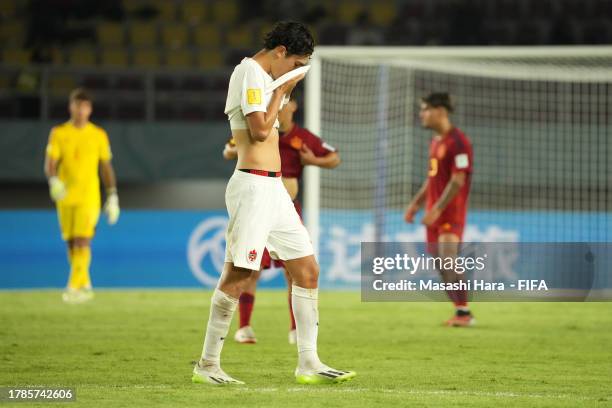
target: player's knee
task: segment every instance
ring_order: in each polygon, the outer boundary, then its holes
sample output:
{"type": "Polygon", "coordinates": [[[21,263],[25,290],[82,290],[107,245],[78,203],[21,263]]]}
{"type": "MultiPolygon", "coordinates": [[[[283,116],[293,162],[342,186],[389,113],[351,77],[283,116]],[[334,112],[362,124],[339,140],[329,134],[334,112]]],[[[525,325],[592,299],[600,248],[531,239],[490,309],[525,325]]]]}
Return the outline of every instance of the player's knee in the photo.
{"type": "Polygon", "coordinates": [[[308,286],[305,287],[317,287],[319,272],[320,271],[319,266],[316,262],[312,262],[307,265],[304,269],[303,278],[304,284],[308,286]]]}
{"type": "Polygon", "coordinates": [[[252,270],[244,268],[240,268],[232,266],[232,267],[224,271],[217,287],[225,293],[233,297],[239,297],[242,292],[244,292],[250,283],[253,272],[252,270]]]}
{"type": "Polygon", "coordinates": [[[81,237],[77,237],[72,240],[73,242],[73,247],[86,247],[90,246],[90,238],[81,237]]]}

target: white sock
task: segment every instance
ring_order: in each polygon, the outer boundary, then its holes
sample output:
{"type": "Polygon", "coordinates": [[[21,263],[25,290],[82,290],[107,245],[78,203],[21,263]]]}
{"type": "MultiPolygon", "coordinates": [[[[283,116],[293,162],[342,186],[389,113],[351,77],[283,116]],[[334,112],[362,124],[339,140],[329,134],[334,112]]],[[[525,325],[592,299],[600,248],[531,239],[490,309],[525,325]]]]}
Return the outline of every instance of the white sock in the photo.
{"type": "Polygon", "coordinates": [[[308,371],[317,369],[322,365],[317,353],[318,315],[318,289],[308,289],[292,285],[292,306],[296,324],[298,356],[298,369],[301,371],[308,371]]]}
{"type": "Polygon", "coordinates": [[[226,294],[219,289],[215,289],[211,301],[211,305],[210,312],[200,364],[204,364],[208,365],[213,364],[218,366],[220,363],[220,356],[224,341],[228,333],[231,322],[238,300],[226,294]]]}

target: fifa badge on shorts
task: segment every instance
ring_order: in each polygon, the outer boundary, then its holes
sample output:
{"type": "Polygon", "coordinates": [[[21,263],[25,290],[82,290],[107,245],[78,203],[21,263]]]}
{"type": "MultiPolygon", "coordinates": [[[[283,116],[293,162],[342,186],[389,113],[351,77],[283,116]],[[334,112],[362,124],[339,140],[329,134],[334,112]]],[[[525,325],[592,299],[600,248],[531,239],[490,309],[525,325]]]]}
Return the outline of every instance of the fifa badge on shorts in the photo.
{"type": "Polygon", "coordinates": [[[252,249],[248,254],[248,261],[250,262],[254,262],[257,256],[257,251],[254,249],[252,249]]]}

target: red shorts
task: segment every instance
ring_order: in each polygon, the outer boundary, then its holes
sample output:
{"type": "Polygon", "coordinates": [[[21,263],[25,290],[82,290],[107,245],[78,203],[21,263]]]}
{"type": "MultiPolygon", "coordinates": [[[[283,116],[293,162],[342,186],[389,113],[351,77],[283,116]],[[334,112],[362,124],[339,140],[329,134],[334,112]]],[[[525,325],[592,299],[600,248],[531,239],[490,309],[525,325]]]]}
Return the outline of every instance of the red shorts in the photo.
{"type": "MultiPolygon", "coordinates": [[[[261,269],[270,269],[272,265],[272,261],[273,261],[274,267],[284,267],[284,264],[282,260],[273,260],[271,258],[267,249],[264,249],[261,262],[261,269]]],[[[293,201],[295,209],[303,222],[302,215],[302,210],[300,202],[297,199],[293,201]]]]}
{"type": "Polygon", "coordinates": [[[436,251],[436,245],[434,245],[438,243],[439,236],[443,234],[451,233],[457,236],[461,242],[465,223],[454,223],[442,221],[438,221],[434,226],[426,228],[427,238],[427,251],[435,255],[436,251]]]}

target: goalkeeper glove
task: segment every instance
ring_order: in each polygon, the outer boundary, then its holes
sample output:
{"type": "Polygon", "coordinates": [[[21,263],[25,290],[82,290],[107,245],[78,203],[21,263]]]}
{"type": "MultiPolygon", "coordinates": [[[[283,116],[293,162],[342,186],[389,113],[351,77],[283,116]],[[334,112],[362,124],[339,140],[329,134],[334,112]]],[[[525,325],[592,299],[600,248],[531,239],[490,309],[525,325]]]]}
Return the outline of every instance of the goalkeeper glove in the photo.
{"type": "Polygon", "coordinates": [[[50,196],[53,201],[58,201],[64,198],[67,192],[65,185],[57,176],[53,176],[48,179],[49,185],[50,196]]]}
{"type": "Polygon", "coordinates": [[[108,193],[104,208],[104,212],[106,213],[109,225],[114,225],[118,220],[120,214],[119,201],[118,196],[116,192],[113,192],[109,194],[108,193]]]}

